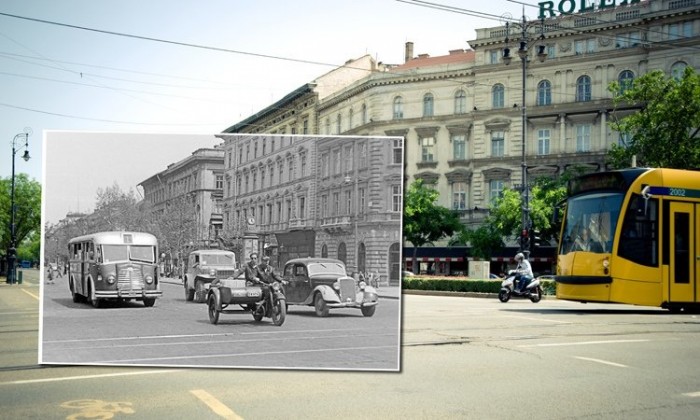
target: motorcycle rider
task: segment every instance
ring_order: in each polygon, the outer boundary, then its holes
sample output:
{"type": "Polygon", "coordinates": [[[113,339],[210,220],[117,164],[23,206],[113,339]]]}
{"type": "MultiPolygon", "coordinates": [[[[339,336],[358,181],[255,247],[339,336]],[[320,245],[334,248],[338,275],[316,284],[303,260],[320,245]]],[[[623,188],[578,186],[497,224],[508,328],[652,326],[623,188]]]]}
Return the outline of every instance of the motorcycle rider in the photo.
{"type": "Polygon", "coordinates": [[[268,256],[263,256],[261,263],[257,267],[257,276],[260,280],[268,285],[275,281],[282,283],[283,281],[281,276],[269,265],[270,257],[268,256]]]}
{"type": "Polygon", "coordinates": [[[523,292],[526,286],[534,277],[533,271],[529,262],[525,257],[523,253],[520,252],[516,254],[515,259],[518,264],[515,271],[520,274],[520,278],[518,292],[523,292]]]}
{"type": "Polygon", "coordinates": [[[245,273],[245,278],[247,282],[251,282],[255,283],[257,282],[258,272],[257,266],[258,262],[258,252],[253,252],[249,256],[250,258],[249,262],[245,265],[244,269],[245,273]]]}

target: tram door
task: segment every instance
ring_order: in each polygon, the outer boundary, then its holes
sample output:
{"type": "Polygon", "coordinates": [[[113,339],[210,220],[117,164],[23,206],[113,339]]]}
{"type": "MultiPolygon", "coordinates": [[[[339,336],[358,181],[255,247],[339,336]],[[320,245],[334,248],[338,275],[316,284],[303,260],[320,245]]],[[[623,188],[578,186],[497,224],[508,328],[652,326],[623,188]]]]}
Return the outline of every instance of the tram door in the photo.
{"type": "Polygon", "coordinates": [[[700,302],[700,295],[698,278],[700,261],[696,255],[696,250],[700,250],[697,228],[700,227],[700,204],[677,203],[670,203],[670,234],[669,238],[670,254],[670,302],[700,302]]]}

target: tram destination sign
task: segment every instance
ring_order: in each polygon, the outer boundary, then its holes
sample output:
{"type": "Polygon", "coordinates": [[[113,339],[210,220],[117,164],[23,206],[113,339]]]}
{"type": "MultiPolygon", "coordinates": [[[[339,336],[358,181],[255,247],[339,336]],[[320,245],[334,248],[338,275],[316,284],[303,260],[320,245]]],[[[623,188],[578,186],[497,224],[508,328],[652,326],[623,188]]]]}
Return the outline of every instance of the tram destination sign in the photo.
{"type": "Polygon", "coordinates": [[[538,18],[542,19],[554,17],[558,15],[567,15],[590,12],[597,10],[611,9],[618,6],[629,5],[640,3],[641,0],[623,0],[619,1],[613,0],[599,0],[595,2],[591,0],[557,0],[553,1],[547,1],[539,2],[539,13],[538,18]]]}
{"type": "Polygon", "coordinates": [[[700,198],[700,190],[692,189],[652,186],[651,186],[645,191],[652,196],[666,196],[677,197],[696,198],[700,198]]]}

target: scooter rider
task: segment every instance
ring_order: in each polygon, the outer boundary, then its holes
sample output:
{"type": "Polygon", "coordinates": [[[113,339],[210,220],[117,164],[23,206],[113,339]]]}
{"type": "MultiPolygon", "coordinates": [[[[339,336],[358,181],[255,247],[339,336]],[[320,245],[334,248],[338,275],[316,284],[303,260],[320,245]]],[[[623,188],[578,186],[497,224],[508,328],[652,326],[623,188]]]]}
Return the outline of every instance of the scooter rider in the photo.
{"type": "Polygon", "coordinates": [[[520,252],[516,254],[515,259],[518,264],[516,268],[516,272],[520,274],[519,288],[519,292],[524,291],[526,286],[534,277],[533,271],[529,262],[525,257],[523,253],[520,252]]]}

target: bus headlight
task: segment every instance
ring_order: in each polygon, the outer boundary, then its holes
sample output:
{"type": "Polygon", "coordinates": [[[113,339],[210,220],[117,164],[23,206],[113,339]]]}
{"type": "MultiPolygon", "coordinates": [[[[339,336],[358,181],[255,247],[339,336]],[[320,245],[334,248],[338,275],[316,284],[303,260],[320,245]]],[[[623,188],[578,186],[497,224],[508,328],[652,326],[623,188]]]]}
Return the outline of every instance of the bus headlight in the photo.
{"type": "Polygon", "coordinates": [[[147,275],[145,278],[145,282],[148,284],[152,284],[153,282],[153,277],[151,275],[147,275]]]}
{"type": "MultiPolygon", "coordinates": [[[[116,279],[114,275],[112,274],[111,274],[107,277],[107,281],[109,284],[113,284],[114,283],[116,279]]],[[[98,279],[99,281],[99,278],[98,279]]]]}

